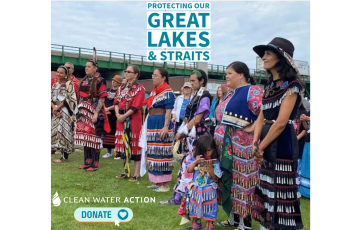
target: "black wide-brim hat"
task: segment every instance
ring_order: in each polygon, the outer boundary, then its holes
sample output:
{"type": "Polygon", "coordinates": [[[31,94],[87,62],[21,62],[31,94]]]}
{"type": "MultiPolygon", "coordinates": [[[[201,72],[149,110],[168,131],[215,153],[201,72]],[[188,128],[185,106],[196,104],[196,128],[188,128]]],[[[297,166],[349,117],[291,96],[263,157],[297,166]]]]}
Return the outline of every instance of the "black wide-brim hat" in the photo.
{"type": "Polygon", "coordinates": [[[288,64],[294,68],[297,73],[299,73],[299,72],[293,60],[294,47],[292,43],[288,40],[280,37],[276,37],[266,45],[260,45],[253,47],[254,52],[259,55],[261,59],[264,55],[266,50],[271,50],[275,52],[281,56],[284,57],[288,64]]]}

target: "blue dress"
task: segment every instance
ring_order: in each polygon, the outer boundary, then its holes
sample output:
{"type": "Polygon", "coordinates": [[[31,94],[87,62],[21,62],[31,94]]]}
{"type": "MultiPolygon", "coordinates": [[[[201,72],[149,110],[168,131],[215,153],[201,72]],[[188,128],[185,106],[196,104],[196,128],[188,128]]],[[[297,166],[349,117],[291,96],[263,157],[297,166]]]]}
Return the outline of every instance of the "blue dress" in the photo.
{"type": "MultiPolygon", "coordinates": [[[[218,209],[217,200],[217,193],[216,191],[217,187],[217,183],[213,179],[208,177],[207,172],[202,178],[199,174],[197,170],[194,170],[192,181],[193,185],[191,189],[187,191],[186,195],[187,197],[186,202],[188,207],[189,213],[189,217],[194,218],[202,219],[208,221],[215,221],[217,216],[218,209]]],[[[214,168],[214,174],[220,179],[222,175],[222,171],[220,168],[220,162],[218,159],[217,162],[213,164],[214,168]]],[[[192,158],[188,163],[188,165],[196,159],[192,158]]]]}
{"type": "Polygon", "coordinates": [[[301,195],[310,199],[310,130],[309,130],[306,136],[305,140],[305,144],[303,152],[303,156],[301,161],[301,165],[300,182],[299,191],[301,195]]]}
{"type": "MultiPolygon", "coordinates": [[[[149,174],[149,180],[154,183],[161,183],[171,181],[171,175],[173,168],[173,163],[172,142],[174,138],[173,130],[171,128],[169,123],[168,134],[166,134],[164,139],[160,139],[159,137],[161,129],[164,127],[165,119],[165,115],[149,115],[147,123],[147,140],[148,148],[146,153],[147,155],[147,167],[149,174]]],[[[153,108],[173,109],[175,99],[173,91],[169,89],[163,92],[156,97],[153,102],[152,107],[153,108]]]]}

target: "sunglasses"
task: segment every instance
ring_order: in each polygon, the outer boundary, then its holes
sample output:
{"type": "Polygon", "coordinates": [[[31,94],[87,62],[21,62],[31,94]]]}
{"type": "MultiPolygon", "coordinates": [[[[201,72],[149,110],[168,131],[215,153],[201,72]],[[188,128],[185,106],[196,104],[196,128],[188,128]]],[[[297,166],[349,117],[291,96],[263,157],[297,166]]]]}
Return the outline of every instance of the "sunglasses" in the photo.
{"type": "Polygon", "coordinates": [[[136,73],[131,71],[126,70],[123,72],[128,73],[136,73]]]}

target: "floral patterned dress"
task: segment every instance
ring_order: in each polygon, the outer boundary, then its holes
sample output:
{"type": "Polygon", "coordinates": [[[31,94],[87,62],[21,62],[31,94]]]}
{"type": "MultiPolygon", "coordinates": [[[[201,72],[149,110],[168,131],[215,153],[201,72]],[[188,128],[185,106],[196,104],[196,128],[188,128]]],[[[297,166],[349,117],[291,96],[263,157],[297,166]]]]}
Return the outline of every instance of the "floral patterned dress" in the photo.
{"type": "MultiPolygon", "coordinates": [[[[224,158],[223,152],[226,151],[232,165],[231,186],[231,210],[235,213],[245,218],[251,214],[252,203],[255,186],[258,182],[258,174],[257,165],[252,156],[252,151],[253,133],[244,132],[240,126],[246,127],[249,124],[254,123],[260,111],[263,90],[258,86],[246,85],[229,92],[219,104],[215,111],[215,116],[218,124],[215,129],[214,137],[218,147],[219,154],[224,158]],[[238,97],[238,102],[235,108],[235,114],[231,113],[227,114],[226,109],[231,102],[233,105],[233,97],[238,97]],[[232,119],[239,124],[225,122],[224,117],[228,115],[236,115],[232,119]],[[227,129],[229,130],[231,139],[225,138],[227,129]],[[243,106],[238,106],[241,102],[243,106]],[[253,119],[249,119],[252,115],[253,119]]],[[[220,197],[220,202],[223,202],[224,197],[220,197]]],[[[223,196],[225,191],[222,191],[223,196]]],[[[226,209],[223,203],[224,210],[226,209]]]]}

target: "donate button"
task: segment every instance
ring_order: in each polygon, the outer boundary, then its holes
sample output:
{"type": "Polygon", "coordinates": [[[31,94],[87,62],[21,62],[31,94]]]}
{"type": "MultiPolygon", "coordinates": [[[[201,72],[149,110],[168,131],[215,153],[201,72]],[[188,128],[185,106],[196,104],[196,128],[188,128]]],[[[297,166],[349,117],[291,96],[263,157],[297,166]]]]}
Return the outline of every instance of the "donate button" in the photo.
{"type": "Polygon", "coordinates": [[[133,213],[131,209],[122,207],[118,208],[108,207],[110,208],[86,208],[82,207],[75,210],[74,215],[76,221],[83,223],[108,223],[116,221],[119,222],[126,223],[131,221],[133,217],[133,213]]]}

